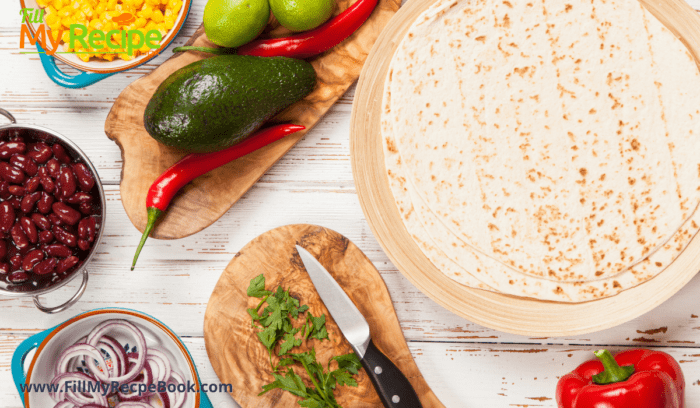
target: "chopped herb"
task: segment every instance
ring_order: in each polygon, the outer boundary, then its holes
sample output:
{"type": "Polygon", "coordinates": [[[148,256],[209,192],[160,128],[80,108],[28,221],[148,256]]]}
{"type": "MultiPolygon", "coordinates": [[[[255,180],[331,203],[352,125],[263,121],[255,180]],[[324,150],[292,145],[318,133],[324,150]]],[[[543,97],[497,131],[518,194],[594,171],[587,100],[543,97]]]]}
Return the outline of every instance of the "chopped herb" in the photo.
{"type": "Polygon", "coordinates": [[[303,399],[297,401],[300,406],[308,408],[342,408],[337,402],[333,393],[337,385],[357,387],[357,382],[353,377],[362,365],[354,353],[333,357],[325,368],[317,361],[314,349],[298,353],[290,353],[294,348],[301,346],[306,339],[328,340],[325,314],[318,317],[307,311],[310,307],[303,305],[280,286],[273,292],[265,290],[265,279],[262,274],[251,280],[247,295],[261,300],[257,307],[246,310],[252,319],[251,326],[261,328],[257,335],[263,345],[267,348],[275,381],[264,386],[260,395],[274,389],[284,389],[303,399]],[[313,386],[307,386],[303,378],[291,368],[296,364],[303,366],[313,386]],[[292,320],[300,317],[305,312],[304,326],[298,328],[294,327],[292,320]],[[275,367],[271,354],[279,344],[278,356],[282,357],[275,367]],[[338,368],[331,370],[331,364],[334,360],[338,368]],[[287,367],[286,373],[280,371],[287,367]],[[260,312],[266,302],[267,306],[260,312]],[[302,337],[296,338],[297,333],[302,337]]]}

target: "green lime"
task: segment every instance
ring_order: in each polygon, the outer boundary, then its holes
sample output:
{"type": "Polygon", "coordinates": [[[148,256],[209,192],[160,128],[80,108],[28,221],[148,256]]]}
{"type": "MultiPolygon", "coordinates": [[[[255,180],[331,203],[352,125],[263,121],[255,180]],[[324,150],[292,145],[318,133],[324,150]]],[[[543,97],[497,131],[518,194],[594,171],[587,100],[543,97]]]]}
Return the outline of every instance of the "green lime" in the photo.
{"type": "Polygon", "coordinates": [[[268,0],[209,0],[205,6],[203,20],[205,32],[209,40],[220,46],[227,47],[238,47],[251,41],[261,33],[269,19],[270,11],[268,0]]]}
{"type": "Polygon", "coordinates": [[[303,31],[310,30],[320,25],[330,18],[335,5],[334,0],[270,0],[270,7],[273,14],[280,24],[293,31],[303,31]]]}

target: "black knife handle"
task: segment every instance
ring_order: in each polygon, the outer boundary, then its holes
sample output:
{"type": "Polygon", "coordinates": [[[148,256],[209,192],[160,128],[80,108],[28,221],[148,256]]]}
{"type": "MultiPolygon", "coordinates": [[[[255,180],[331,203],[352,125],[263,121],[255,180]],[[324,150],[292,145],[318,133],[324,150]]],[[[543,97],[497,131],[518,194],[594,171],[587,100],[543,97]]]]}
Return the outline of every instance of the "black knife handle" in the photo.
{"type": "Polygon", "coordinates": [[[421,402],[411,384],[401,371],[382,353],[378,350],[370,339],[367,349],[361,362],[372,382],[385,408],[422,408],[421,402]]]}

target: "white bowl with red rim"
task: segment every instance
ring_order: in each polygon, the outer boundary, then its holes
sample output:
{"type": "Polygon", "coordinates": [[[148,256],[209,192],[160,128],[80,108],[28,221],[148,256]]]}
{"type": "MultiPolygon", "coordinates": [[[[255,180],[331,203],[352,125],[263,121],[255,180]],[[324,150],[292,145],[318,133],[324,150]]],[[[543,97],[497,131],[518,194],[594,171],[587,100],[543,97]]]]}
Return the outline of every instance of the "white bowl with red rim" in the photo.
{"type": "MultiPolygon", "coordinates": [[[[63,351],[87,335],[99,324],[108,320],[126,320],[134,324],[144,335],[147,347],[157,347],[169,357],[173,369],[181,374],[186,384],[192,384],[196,390],[201,390],[201,383],[193,359],[183,342],[173,331],[160,321],[144,313],[128,309],[114,308],[108,308],[88,311],[80,314],[55,327],[37,334],[23,341],[17,348],[12,358],[11,367],[14,381],[25,408],[42,408],[53,407],[56,403],[47,392],[29,392],[26,387],[32,384],[50,384],[56,374],[57,360],[63,351]]],[[[188,393],[182,408],[214,408],[205,392],[188,393]]],[[[123,345],[134,345],[134,338],[126,331],[119,330],[109,334],[123,345]]]]}

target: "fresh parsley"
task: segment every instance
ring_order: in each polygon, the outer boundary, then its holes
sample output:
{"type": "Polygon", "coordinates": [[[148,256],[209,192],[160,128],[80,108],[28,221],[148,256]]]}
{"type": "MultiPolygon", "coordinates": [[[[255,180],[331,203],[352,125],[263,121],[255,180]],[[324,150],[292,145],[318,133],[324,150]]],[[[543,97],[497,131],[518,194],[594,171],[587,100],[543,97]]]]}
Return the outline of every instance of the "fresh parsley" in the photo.
{"type": "Polygon", "coordinates": [[[301,398],[297,403],[304,408],[342,408],[337,402],[333,393],[337,385],[357,387],[357,383],[353,376],[358,373],[361,363],[354,353],[333,357],[325,368],[317,361],[314,349],[299,353],[292,353],[293,348],[301,346],[308,338],[320,340],[328,339],[325,314],[317,317],[308,311],[308,305],[303,305],[280,286],[273,292],[265,290],[265,277],[261,274],[251,280],[247,292],[248,296],[261,299],[257,307],[246,309],[252,320],[252,326],[262,329],[256,333],[261,342],[267,349],[275,381],[264,386],[260,395],[274,389],[283,389],[301,398]],[[292,369],[293,365],[301,365],[307,373],[311,385],[307,385],[303,378],[292,369]],[[303,327],[294,327],[293,321],[298,319],[306,312],[303,327]],[[272,354],[278,345],[280,360],[276,366],[273,362],[272,354]],[[334,361],[337,368],[330,368],[334,361]],[[280,371],[286,368],[286,372],[280,371]]]}

